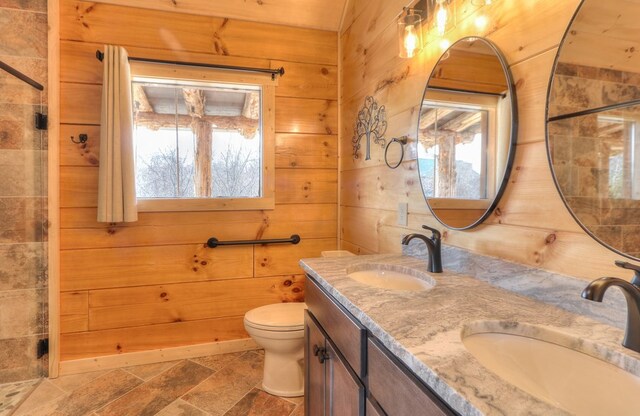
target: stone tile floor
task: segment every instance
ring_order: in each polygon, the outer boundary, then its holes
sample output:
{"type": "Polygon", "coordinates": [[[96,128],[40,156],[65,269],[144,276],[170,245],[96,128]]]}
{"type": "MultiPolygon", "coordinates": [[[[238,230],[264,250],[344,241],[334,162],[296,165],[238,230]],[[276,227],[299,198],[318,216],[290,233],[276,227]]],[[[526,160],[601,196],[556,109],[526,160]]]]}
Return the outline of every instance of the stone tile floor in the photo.
{"type": "Polygon", "coordinates": [[[0,415],[10,414],[31,392],[38,384],[41,380],[29,380],[29,381],[1,384],[0,387],[0,415]]]}
{"type": "MultiPolygon", "coordinates": [[[[192,359],[122,368],[42,380],[30,396],[15,409],[10,407],[0,408],[0,415],[25,416],[145,416],[149,415],[172,416],[303,416],[303,397],[282,399],[260,390],[264,357],[263,351],[247,351],[192,359]]],[[[0,389],[0,401],[5,397],[4,390],[0,389]]]]}

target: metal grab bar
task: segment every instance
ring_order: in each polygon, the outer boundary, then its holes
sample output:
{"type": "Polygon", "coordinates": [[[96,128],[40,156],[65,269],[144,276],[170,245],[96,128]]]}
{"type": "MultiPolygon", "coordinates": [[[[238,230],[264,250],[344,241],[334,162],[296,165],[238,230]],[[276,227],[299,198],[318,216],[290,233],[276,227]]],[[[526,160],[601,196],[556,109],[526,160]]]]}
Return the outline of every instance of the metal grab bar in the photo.
{"type": "Polygon", "coordinates": [[[40,91],[44,91],[44,86],[37,82],[23,73],[12,67],[4,62],[0,61],[0,69],[5,71],[19,79],[35,88],[40,91]]]}
{"type": "Polygon", "coordinates": [[[297,244],[301,241],[301,237],[297,234],[293,234],[290,238],[278,239],[251,240],[220,241],[214,237],[208,239],[206,244],[210,248],[214,248],[220,246],[245,245],[262,244],[273,244],[286,243],[297,244]]]}

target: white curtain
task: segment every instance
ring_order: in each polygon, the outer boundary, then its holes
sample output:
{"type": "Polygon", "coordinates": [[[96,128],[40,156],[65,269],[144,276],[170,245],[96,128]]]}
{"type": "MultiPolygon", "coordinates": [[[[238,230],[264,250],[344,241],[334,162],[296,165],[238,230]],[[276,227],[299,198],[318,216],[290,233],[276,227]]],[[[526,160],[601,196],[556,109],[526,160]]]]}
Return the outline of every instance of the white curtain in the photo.
{"type": "Polygon", "coordinates": [[[130,69],[126,50],[120,46],[105,45],[103,63],[103,82],[101,116],[100,151],[98,198],[98,221],[112,223],[137,221],[133,140],[133,126],[131,80],[130,69]]]}

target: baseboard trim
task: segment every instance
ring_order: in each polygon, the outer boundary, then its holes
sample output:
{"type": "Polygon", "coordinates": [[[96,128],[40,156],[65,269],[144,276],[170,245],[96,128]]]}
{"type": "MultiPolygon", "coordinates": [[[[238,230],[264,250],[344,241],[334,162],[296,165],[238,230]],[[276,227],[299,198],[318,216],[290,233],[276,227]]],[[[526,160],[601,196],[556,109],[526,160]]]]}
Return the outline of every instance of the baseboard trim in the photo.
{"type": "Polygon", "coordinates": [[[243,339],[208,343],[128,353],[65,361],[60,362],[59,371],[59,376],[74,374],[146,364],[156,363],[184,359],[220,354],[252,350],[260,348],[251,338],[243,339]]]}

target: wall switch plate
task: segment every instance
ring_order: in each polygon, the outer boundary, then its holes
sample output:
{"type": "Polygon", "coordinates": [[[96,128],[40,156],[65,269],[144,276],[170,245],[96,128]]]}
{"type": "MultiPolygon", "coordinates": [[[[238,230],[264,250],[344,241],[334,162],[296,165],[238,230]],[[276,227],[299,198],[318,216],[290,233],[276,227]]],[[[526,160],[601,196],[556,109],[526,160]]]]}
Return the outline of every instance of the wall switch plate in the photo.
{"type": "Polygon", "coordinates": [[[407,226],[408,224],[408,203],[398,203],[397,224],[398,225],[403,226],[407,226]]]}

